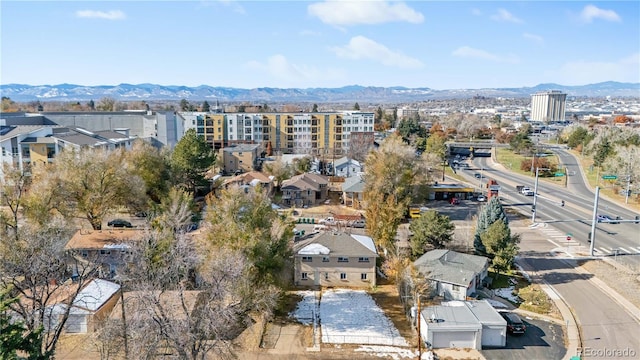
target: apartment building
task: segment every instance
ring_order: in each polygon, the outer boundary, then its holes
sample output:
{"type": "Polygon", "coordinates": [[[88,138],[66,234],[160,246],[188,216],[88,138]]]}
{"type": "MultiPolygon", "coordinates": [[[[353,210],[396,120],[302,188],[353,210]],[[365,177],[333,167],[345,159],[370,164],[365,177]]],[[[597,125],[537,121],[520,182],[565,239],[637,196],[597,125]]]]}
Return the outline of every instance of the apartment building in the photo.
{"type": "Polygon", "coordinates": [[[543,122],[547,123],[565,120],[565,111],[567,94],[557,90],[552,90],[550,91],[539,92],[531,95],[531,108],[530,121],[543,122]]]}
{"type": "Polygon", "coordinates": [[[184,130],[194,127],[198,135],[204,136],[205,140],[216,149],[243,143],[261,144],[266,149],[269,142],[276,154],[311,154],[316,155],[329,154],[342,155],[348,152],[352,137],[357,139],[359,146],[364,139],[372,142],[374,129],[374,112],[350,111],[348,112],[297,113],[204,113],[200,114],[188,113],[179,113],[185,120],[184,130]]]}

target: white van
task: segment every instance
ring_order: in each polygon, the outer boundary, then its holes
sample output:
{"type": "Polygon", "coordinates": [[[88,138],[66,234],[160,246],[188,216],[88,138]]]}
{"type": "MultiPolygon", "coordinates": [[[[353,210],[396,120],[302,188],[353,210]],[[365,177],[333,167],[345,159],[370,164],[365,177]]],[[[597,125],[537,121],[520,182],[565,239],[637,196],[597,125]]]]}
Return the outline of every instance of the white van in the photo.
{"type": "Polygon", "coordinates": [[[327,231],[329,229],[328,226],[321,224],[316,224],[315,226],[314,224],[313,230],[314,232],[321,231],[327,231]]]}

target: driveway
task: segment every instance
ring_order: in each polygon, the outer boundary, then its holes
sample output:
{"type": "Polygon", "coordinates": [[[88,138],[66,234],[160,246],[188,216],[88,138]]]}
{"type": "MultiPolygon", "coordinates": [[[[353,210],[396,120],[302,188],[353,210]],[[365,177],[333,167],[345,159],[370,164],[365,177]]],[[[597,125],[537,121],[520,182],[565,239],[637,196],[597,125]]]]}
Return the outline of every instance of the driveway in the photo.
{"type": "Polygon", "coordinates": [[[563,337],[562,326],[542,320],[523,318],[527,328],[525,334],[518,336],[508,334],[506,348],[487,349],[480,351],[485,358],[494,360],[510,360],[521,359],[525,360],[538,359],[552,360],[555,359],[562,359],[566,352],[563,337]]]}

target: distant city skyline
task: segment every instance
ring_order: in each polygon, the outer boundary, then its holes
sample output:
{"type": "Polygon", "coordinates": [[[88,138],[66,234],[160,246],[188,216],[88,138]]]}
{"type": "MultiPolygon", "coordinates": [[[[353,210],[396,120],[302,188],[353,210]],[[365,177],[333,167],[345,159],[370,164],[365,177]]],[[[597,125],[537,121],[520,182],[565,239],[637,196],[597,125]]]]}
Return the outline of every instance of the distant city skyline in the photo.
{"type": "Polygon", "coordinates": [[[336,88],[350,85],[444,89],[468,89],[534,86],[545,82],[572,86],[611,81],[640,83],[640,1],[624,1],[449,2],[441,1],[224,1],[119,1],[115,2],[5,1],[0,2],[1,43],[0,84],[53,85],[67,83],[87,86],[148,83],[166,85],[230,87],[250,89],[262,87],[285,88],[336,88]]]}

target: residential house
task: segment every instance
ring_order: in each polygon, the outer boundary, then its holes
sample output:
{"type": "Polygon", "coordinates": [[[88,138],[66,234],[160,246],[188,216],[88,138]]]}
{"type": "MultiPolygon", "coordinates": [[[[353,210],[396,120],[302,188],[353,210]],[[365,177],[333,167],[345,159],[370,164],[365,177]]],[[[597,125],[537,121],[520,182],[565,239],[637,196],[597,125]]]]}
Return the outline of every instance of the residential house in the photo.
{"type": "Polygon", "coordinates": [[[301,241],[294,245],[294,281],[296,286],[307,287],[321,286],[344,287],[371,287],[376,285],[376,264],[377,252],[373,241],[370,237],[331,231],[321,233],[313,238],[301,241]]]}
{"type": "Polygon", "coordinates": [[[342,203],[346,206],[351,207],[355,209],[361,209],[365,208],[363,193],[365,184],[364,180],[361,176],[357,175],[346,178],[342,185],[342,203]]]}
{"type": "Polygon", "coordinates": [[[117,273],[119,269],[126,265],[126,259],[127,251],[131,242],[135,242],[141,240],[144,235],[145,231],[140,229],[124,229],[94,230],[78,230],[68,242],[65,248],[70,254],[68,262],[70,267],[75,271],[74,267],[77,261],[84,261],[99,265],[99,277],[104,278],[113,278],[117,273]]]}
{"type": "Polygon", "coordinates": [[[71,148],[77,150],[85,148],[99,148],[107,150],[111,150],[119,148],[131,149],[132,143],[135,137],[129,136],[128,129],[123,129],[119,131],[112,131],[108,130],[98,131],[91,131],[78,127],[68,127],[66,128],[56,128],[52,136],[56,143],[58,149],[66,149],[71,148]]]}
{"type": "Polygon", "coordinates": [[[318,205],[324,202],[328,197],[328,181],[327,177],[322,175],[309,173],[305,173],[300,175],[295,176],[290,179],[283,181],[281,187],[283,203],[288,206],[305,207],[318,205]]]}
{"type": "Polygon", "coordinates": [[[434,348],[470,348],[480,350],[484,347],[505,347],[507,333],[506,322],[494,308],[485,300],[479,301],[457,301],[445,302],[437,306],[429,306],[421,309],[419,318],[420,324],[420,334],[423,341],[429,343],[434,348]]]}
{"type": "Polygon", "coordinates": [[[435,295],[444,297],[447,300],[465,300],[476,292],[477,289],[482,287],[482,280],[487,277],[487,272],[489,263],[489,259],[481,256],[466,254],[444,249],[438,249],[427,252],[415,261],[414,265],[421,274],[431,281],[431,289],[435,295]]]}
{"type": "Polygon", "coordinates": [[[261,145],[259,144],[237,144],[232,146],[223,148],[222,151],[224,168],[224,172],[233,174],[237,172],[248,172],[254,170],[258,164],[258,158],[260,157],[261,145]]]}
{"type": "Polygon", "coordinates": [[[239,186],[246,186],[248,185],[254,187],[260,185],[269,195],[273,190],[274,186],[273,181],[273,177],[257,171],[251,171],[246,173],[240,174],[224,181],[222,186],[227,187],[234,185],[239,186]]]}
{"type": "MultiPolygon", "coordinates": [[[[118,293],[120,289],[120,285],[101,279],[95,279],[90,282],[80,291],[72,302],[68,317],[64,327],[65,332],[70,333],[83,333],[92,332],[99,328],[102,321],[106,320],[119,299],[118,293]]],[[[47,308],[47,320],[45,324],[48,328],[52,328],[56,326],[68,307],[67,303],[58,303],[53,306],[47,308]]]]}
{"type": "Polygon", "coordinates": [[[363,167],[359,161],[346,157],[342,157],[333,161],[334,175],[336,176],[348,178],[362,173],[363,167]]]}

